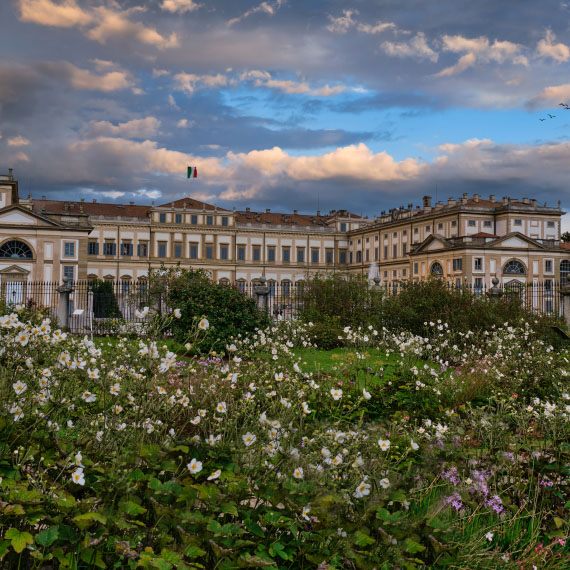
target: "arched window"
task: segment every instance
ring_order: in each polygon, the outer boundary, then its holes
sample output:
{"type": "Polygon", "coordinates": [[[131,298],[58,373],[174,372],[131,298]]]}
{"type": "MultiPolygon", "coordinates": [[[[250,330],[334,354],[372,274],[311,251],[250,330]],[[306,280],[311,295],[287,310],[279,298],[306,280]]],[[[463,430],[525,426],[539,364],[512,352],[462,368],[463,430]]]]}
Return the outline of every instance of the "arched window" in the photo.
{"type": "Polygon", "coordinates": [[[526,275],[526,269],[523,263],[517,260],[509,260],[503,268],[503,273],[507,275],[526,275]]]}
{"type": "Polygon", "coordinates": [[[244,293],[246,292],[247,284],[245,279],[238,279],[237,282],[237,287],[240,292],[244,293]]]}
{"type": "Polygon", "coordinates": [[[433,275],[439,277],[443,276],[443,268],[440,262],[434,262],[431,266],[430,271],[431,275],[433,275]]]}
{"type": "Polygon", "coordinates": [[[228,278],[221,278],[219,281],[219,285],[225,286],[229,286],[230,284],[230,282],[228,278]]]}
{"type": "Polygon", "coordinates": [[[33,254],[31,248],[26,244],[18,240],[10,240],[3,243],[0,247],[0,258],[7,259],[33,259],[33,254]]]}
{"type": "Polygon", "coordinates": [[[560,263],[560,278],[561,282],[568,282],[570,279],[570,260],[562,260],[560,263]]]}
{"type": "Polygon", "coordinates": [[[287,297],[290,295],[291,289],[291,281],[289,280],[283,280],[281,283],[281,288],[282,296],[287,297]]]}
{"type": "Polygon", "coordinates": [[[269,289],[269,295],[270,297],[274,297],[276,292],[276,281],[274,280],[268,280],[267,283],[267,285],[269,289]]]}

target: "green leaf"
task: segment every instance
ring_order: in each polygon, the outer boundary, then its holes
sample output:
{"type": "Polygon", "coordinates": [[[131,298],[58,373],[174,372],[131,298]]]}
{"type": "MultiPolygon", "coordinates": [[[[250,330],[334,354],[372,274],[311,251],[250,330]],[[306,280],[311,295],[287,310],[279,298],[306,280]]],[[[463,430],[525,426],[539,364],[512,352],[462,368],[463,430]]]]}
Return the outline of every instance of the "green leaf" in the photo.
{"type": "Polygon", "coordinates": [[[0,559],[1,561],[9,549],[11,544],[12,543],[8,540],[2,540],[4,541],[0,541],[0,559]]]}
{"type": "Polygon", "coordinates": [[[188,558],[192,559],[201,557],[207,554],[207,552],[199,547],[194,545],[189,545],[184,552],[184,555],[188,558]]]}
{"type": "Polygon", "coordinates": [[[16,553],[21,553],[25,549],[27,545],[30,545],[34,543],[34,537],[29,533],[20,531],[14,528],[10,528],[5,534],[5,538],[10,540],[12,546],[16,553]]]}
{"type": "Polygon", "coordinates": [[[231,502],[232,503],[225,503],[221,505],[220,510],[221,513],[230,514],[234,516],[238,516],[238,511],[237,507],[235,503],[231,502]]]}
{"type": "Polygon", "coordinates": [[[358,546],[363,547],[368,546],[375,543],[375,539],[370,536],[366,533],[359,530],[354,533],[354,543],[358,546]]]}
{"type": "Polygon", "coordinates": [[[59,530],[57,526],[53,526],[49,528],[42,531],[35,536],[36,543],[42,546],[47,547],[52,545],[59,537],[59,530]]]}
{"type": "Polygon", "coordinates": [[[100,513],[96,512],[92,512],[90,513],[86,513],[75,516],[73,520],[80,529],[85,529],[89,527],[96,522],[100,522],[102,524],[106,524],[107,520],[105,516],[100,513]]]}
{"type": "Polygon", "coordinates": [[[424,551],[426,548],[422,545],[415,541],[409,538],[407,538],[404,542],[404,547],[405,551],[411,554],[413,554],[424,551]]]}
{"type": "Polygon", "coordinates": [[[137,516],[146,513],[148,510],[132,500],[128,500],[121,504],[121,510],[130,516],[137,516]]]}
{"type": "Polygon", "coordinates": [[[565,523],[565,522],[562,518],[558,517],[555,516],[553,519],[557,529],[561,528],[565,523]]]}

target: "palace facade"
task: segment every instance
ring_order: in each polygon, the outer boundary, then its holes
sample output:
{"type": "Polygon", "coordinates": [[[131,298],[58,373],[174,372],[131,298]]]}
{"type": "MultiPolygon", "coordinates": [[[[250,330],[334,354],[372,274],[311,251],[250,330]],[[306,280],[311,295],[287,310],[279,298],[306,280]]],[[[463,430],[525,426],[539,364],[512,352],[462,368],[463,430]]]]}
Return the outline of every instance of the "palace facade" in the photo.
{"type": "Polygon", "coordinates": [[[466,283],[476,288],[488,286],[494,276],[504,284],[557,281],[570,275],[570,252],[560,244],[561,207],[538,204],[535,199],[483,198],[476,194],[433,204],[429,196],[424,196],[422,205],[396,208],[371,220],[342,209],[316,214],[285,213],[227,210],[187,197],[157,206],[105,203],[95,201],[59,201],[19,196],[17,179],[10,172],[0,176],[0,282],[15,281],[21,282],[102,279],[125,282],[125,288],[147,279],[150,270],[162,266],[181,266],[207,269],[216,281],[246,286],[262,276],[285,289],[315,274],[327,272],[378,273],[382,283],[391,284],[435,276],[460,284],[466,283]]]}

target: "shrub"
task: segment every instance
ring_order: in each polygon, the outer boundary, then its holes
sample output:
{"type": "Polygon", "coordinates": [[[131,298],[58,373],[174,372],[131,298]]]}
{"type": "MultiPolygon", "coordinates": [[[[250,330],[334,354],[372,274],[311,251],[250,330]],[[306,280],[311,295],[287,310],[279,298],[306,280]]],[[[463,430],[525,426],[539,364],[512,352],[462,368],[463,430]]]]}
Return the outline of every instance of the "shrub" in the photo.
{"type": "Polygon", "coordinates": [[[212,282],[207,273],[201,270],[188,270],[179,269],[170,272],[165,278],[167,292],[166,297],[168,306],[180,309],[182,317],[173,322],[171,330],[175,339],[180,342],[185,342],[190,331],[194,328],[196,321],[205,317],[210,324],[209,334],[203,337],[195,348],[201,351],[224,351],[231,338],[240,335],[247,335],[267,325],[269,321],[267,314],[259,309],[253,299],[234,288],[212,282]]]}
{"type": "Polygon", "coordinates": [[[93,314],[95,318],[122,318],[122,316],[113,287],[113,283],[108,281],[96,280],[92,282],[93,300],[93,314]]]}

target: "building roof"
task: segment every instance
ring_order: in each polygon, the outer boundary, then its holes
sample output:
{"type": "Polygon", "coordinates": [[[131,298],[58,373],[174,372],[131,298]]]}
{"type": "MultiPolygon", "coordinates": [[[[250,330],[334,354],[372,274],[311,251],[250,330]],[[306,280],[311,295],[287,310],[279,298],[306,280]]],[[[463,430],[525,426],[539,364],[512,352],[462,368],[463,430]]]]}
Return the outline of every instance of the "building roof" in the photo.
{"type": "Polygon", "coordinates": [[[483,238],[495,238],[499,237],[498,235],[490,233],[484,232],[479,232],[466,237],[483,238]]]}
{"type": "Polygon", "coordinates": [[[31,202],[33,212],[44,215],[84,215],[95,216],[126,217],[147,219],[151,208],[150,206],[130,204],[119,204],[98,202],[76,201],[39,200],[33,199],[31,202]]]}
{"type": "Polygon", "coordinates": [[[570,251],[570,242],[560,242],[560,247],[561,249],[570,251]]]}
{"type": "Polygon", "coordinates": [[[291,213],[257,212],[249,210],[243,211],[235,211],[235,217],[236,223],[240,223],[245,224],[249,223],[275,225],[312,226],[328,226],[327,222],[330,218],[326,216],[299,214],[295,212],[291,213]]]}
{"type": "Polygon", "coordinates": [[[159,207],[169,208],[192,209],[214,211],[228,211],[214,205],[203,202],[190,197],[184,197],[177,200],[172,201],[161,205],[159,207]]]}

